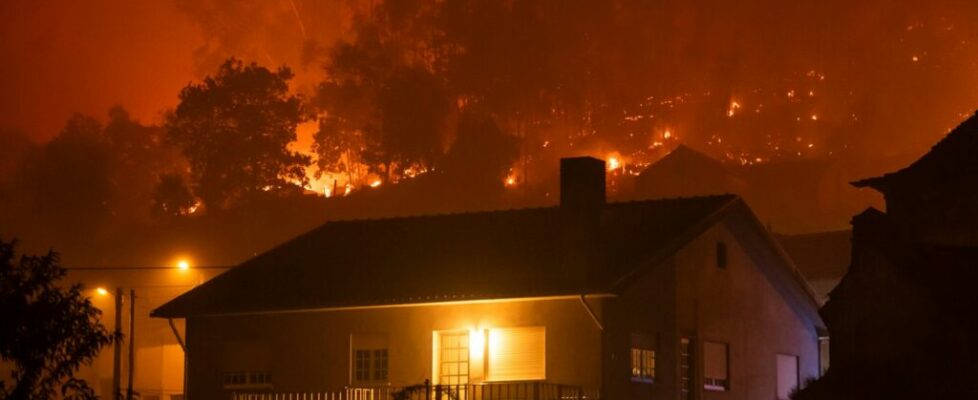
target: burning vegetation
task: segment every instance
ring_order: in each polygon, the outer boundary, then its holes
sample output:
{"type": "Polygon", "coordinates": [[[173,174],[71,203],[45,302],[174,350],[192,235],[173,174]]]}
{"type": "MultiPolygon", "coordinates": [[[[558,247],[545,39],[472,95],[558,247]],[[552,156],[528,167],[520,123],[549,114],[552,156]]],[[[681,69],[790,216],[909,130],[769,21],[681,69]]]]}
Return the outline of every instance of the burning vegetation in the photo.
{"type": "MultiPolygon", "coordinates": [[[[173,14],[196,25],[204,43],[187,44],[198,74],[157,124],[113,114],[104,128],[93,118],[76,117],[50,143],[36,144],[4,130],[12,145],[0,152],[17,163],[0,164],[5,208],[51,216],[48,230],[62,230],[58,221],[74,218],[81,230],[106,232],[89,238],[109,242],[113,231],[129,224],[181,226],[186,220],[220,218],[288,198],[318,197],[314,206],[280,206],[296,218],[268,212],[267,224],[290,220],[360,216],[353,208],[395,213],[523,206],[555,201],[553,168],[560,157],[587,154],[607,159],[610,195],[626,198],[631,179],[682,143],[734,167],[830,160],[845,166],[837,181],[878,173],[911,158],[936,139],[930,134],[952,125],[978,105],[976,42],[978,5],[963,2],[865,1],[832,0],[815,3],[711,0],[696,6],[673,0],[548,1],[282,1],[244,5],[233,0],[177,1],[173,14]],[[114,129],[140,141],[129,144],[108,131],[114,129]],[[79,194],[66,205],[58,200],[65,190],[79,194]],[[85,162],[67,153],[86,150],[85,162]],[[430,207],[408,207],[405,197],[430,207]],[[86,175],[68,181],[62,171],[86,175]],[[59,218],[50,210],[75,210],[59,218]]],[[[12,227],[33,224],[14,210],[1,221],[12,227]]],[[[294,226],[289,232],[301,230],[312,222],[294,226]]],[[[75,241],[78,232],[61,235],[75,241]]]]}

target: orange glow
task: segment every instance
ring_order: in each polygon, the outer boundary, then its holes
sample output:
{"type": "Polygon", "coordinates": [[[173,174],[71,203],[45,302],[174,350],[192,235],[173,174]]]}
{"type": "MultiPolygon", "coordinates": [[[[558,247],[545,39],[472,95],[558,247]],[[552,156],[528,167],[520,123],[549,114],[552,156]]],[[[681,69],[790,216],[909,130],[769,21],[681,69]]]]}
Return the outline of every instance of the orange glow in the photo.
{"type": "Polygon", "coordinates": [[[504,181],[504,185],[508,187],[512,187],[516,185],[517,183],[517,179],[515,175],[511,174],[506,177],[504,181]]]}
{"type": "Polygon", "coordinates": [[[737,110],[741,108],[741,105],[736,101],[732,101],[728,109],[727,114],[728,117],[732,117],[735,115],[736,111],[737,110]]]}
{"type": "Polygon", "coordinates": [[[372,181],[369,186],[372,188],[376,188],[382,185],[382,181],[379,179],[375,179],[377,180],[372,181]]]}
{"type": "Polygon", "coordinates": [[[672,135],[671,131],[668,130],[663,133],[663,138],[666,139],[670,139],[672,135]]]}
{"type": "Polygon", "coordinates": [[[612,171],[618,169],[622,166],[622,163],[620,159],[616,156],[609,156],[607,162],[607,167],[608,171],[612,171]]]}
{"type": "Polygon", "coordinates": [[[327,199],[328,198],[332,197],[332,189],[328,187],[325,187],[324,190],[324,195],[327,199]]]}
{"type": "Polygon", "coordinates": [[[469,333],[469,345],[470,359],[475,361],[484,359],[483,358],[486,340],[484,330],[471,329],[469,333]]]}
{"type": "Polygon", "coordinates": [[[188,260],[183,259],[178,261],[176,265],[179,270],[184,271],[185,271],[190,269],[190,264],[188,260]]]}
{"type": "Polygon", "coordinates": [[[100,296],[107,296],[109,293],[106,289],[102,287],[99,287],[95,289],[96,293],[100,296]]]}

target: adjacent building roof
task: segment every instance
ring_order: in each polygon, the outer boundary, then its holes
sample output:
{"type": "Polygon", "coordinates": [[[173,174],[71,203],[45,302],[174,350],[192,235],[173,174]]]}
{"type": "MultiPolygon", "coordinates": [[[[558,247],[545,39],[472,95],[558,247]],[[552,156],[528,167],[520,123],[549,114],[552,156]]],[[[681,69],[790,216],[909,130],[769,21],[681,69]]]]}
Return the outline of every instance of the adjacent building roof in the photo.
{"type": "Polygon", "coordinates": [[[958,176],[978,176],[978,165],[975,161],[975,156],[978,152],[978,111],[946,135],[943,139],[934,145],[931,150],[919,159],[903,169],[877,177],[869,178],[853,182],[854,187],[870,187],[882,191],[887,190],[892,184],[907,180],[929,179],[932,183],[947,181],[947,178],[958,176]]]}
{"type": "Polygon", "coordinates": [[[252,259],[154,310],[152,316],[174,318],[191,316],[486,299],[610,293],[641,264],[648,263],[651,258],[669,256],[715,223],[734,204],[743,203],[733,194],[703,197],[603,204],[592,217],[557,207],[383,219],[330,222],[252,259]]]}

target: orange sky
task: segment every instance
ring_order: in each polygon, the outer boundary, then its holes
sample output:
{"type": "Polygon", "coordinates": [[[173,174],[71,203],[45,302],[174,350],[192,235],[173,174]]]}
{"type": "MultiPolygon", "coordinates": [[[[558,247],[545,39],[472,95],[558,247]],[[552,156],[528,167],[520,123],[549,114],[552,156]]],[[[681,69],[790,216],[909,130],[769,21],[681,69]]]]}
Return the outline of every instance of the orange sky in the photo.
{"type": "Polygon", "coordinates": [[[137,118],[147,122],[158,121],[160,110],[173,105],[180,89],[194,78],[194,62],[192,52],[203,40],[197,29],[185,18],[178,18],[177,11],[170,1],[150,1],[100,0],[96,1],[61,1],[54,7],[45,1],[13,1],[0,3],[0,52],[5,60],[0,80],[0,127],[20,129],[39,139],[46,139],[57,133],[69,115],[78,112],[102,117],[112,105],[122,104],[137,118]]]}

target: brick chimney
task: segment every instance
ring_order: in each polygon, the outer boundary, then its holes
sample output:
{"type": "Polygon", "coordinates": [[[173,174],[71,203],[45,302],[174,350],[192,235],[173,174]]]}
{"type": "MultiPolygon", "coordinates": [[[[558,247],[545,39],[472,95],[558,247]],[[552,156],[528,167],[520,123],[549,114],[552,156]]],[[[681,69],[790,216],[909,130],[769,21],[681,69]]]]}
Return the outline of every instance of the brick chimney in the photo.
{"type": "Polygon", "coordinates": [[[564,210],[582,212],[597,212],[604,206],[606,200],[605,165],[604,161],[591,157],[576,157],[574,158],[564,158],[560,160],[560,205],[564,210]]]}

